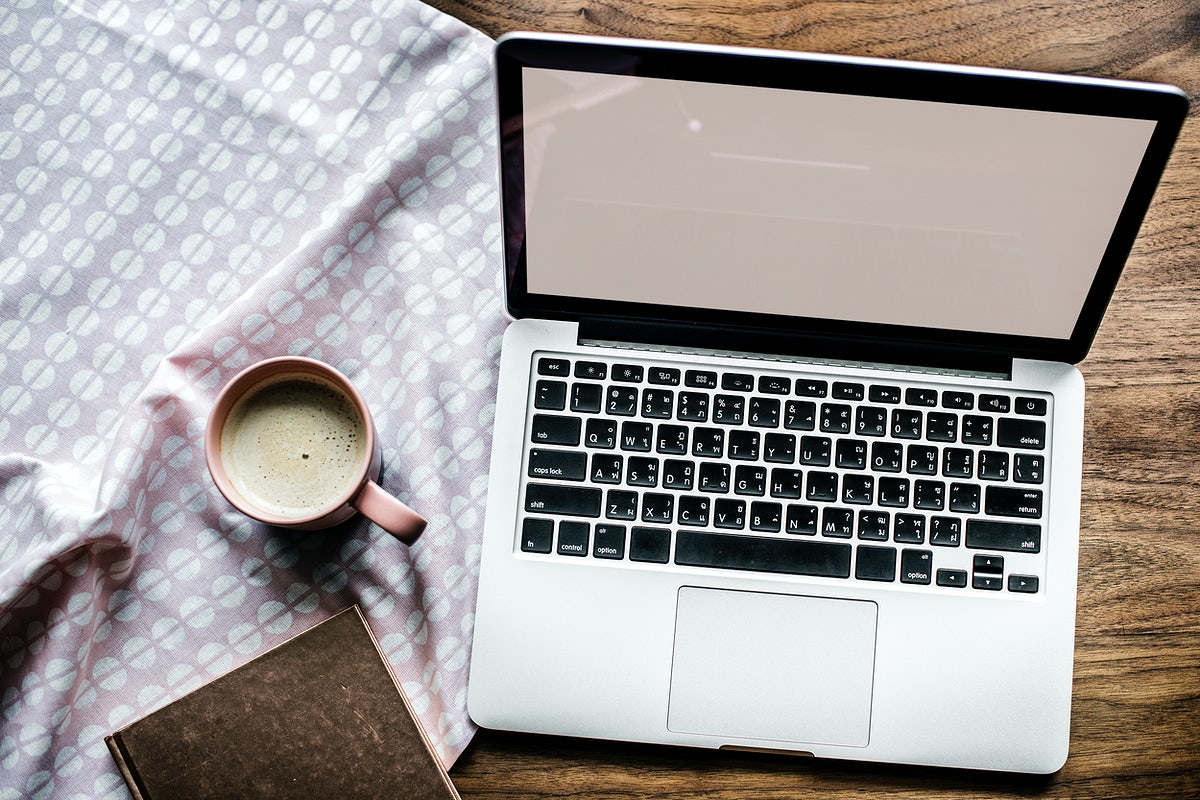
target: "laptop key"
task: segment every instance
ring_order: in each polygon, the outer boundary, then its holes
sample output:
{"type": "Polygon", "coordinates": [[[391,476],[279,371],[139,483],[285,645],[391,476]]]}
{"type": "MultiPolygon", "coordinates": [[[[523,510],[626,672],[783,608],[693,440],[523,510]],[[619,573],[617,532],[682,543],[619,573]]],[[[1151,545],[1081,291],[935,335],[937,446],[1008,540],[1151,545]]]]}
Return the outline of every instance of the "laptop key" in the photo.
{"type": "Polygon", "coordinates": [[[692,455],[699,457],[712,458],[721,458],[724,451],[724,430],[712,428],[695,428],[693,434],[692,455]]]}
{"type": "Polygon", "coordinates": [[[829,437],[803,436],[800,440],[799,460],[802,465],[809,466],[829,466],[831,462],[832,442],[829,437]]]}
{"type": "Polygon", "coordinates": [[[630,536],[630,559],[634,561],[656,563],[668,563],[670,556],[670,531],[666,529],[642,527],[633,527],[630,536]]]}
{"type": "Polygon", "coordinates": [[[717,373],[712,371],[688,370],[685,374],[685,385],[689,387],[698,388],[706,388],[711,389],[716,388],[717,382],[717,373]]]}
{"type": "Polygon", "coordinates": [[[531,441],[538,444],[578,445],[580,440],[581,420],[574,417],[540,414],[535,414],[532,421],[531,432],[531,441]]]}
{"type": "Polygon", "coordinates": [[[745,398],[741,396],[725,395],[718,395],[714,398],[712,421],[716,423],[730,425],[742,425],[745,413],[745,398]]]}
{"type": "Polygon", "coordinates": [[[931,545],[942,547],[958,547],[962,539],[962,524],[960,518],[935,516],[929,520],[929,541],[931,545]]]}
{"type": "Polygon", "coordinates": [[[873,385],[869,387],[869,400],[874,403],[879,403],[898,404],[901,400],[901,390],[899,386],[883,385],[873,385]]]}
{"type": "Polygon", "coordinates": [[[637,492],[628,490],[610,489],[605,499],[605,516],[609,519],[631,520],[636,519],[638,499],[637,492]]]}
{"type": "Polygon", "coordinates": [[[649,382],[653,384],[675,386],[680,383],[680,369],[672,368],[652,367],[649,372],[649,382]]]}
{"type": "Polygon", "coordinates": [[[849,544],[800,539],[788,539],[682,530],[676,536],[675,563],[680,565],[826,577],[849,578],[852,548],[849,544]]]}
{"type": "Polygon", "coordinates": [[[750,528],[755,531],[775,533],[780,531],[782,520],[783,504],[763,501],[755,501],[750,504],[750,528]]]}
{"type": "Polygon", "coordinates": [[[886,512],[864,510],[859,512],[858,519],[858,538],[862,540],[887,541],[890,533],[890,514],[886,512]]]}
{"type": "Polygon", "coordinates": [[[706,497],[701,497],[689,495],[679,497],[678,512],[678,524],[683,525],[702,527],[708,526],[710,516],[710,499],[706,497]]]}
{"type": "Polygon", "coordinates": [[[974,407],[974,396],[971,392],[953,391],[948,391],[942,392],[942,407],[950,409],[963,410],[972,410],[974,407]]]}
{"type": "Polygon", "coordinates": [[[988,575],[974,574],[972,577],[972,588],[993,591],[999,591],[1003,584],[1002,577],[993,575],[988,575]]]}
{"type": "Polygon", "coordinates": [[[614,364],[612,370],[612,380],[627,383],[641,383],[644,377],[644,370],[642,366],[623,364],[614,364]]]}
{"type": "Polygon", "coordinates": [[[1008,591],[1018,593],[1037,593],[1039,588],[1039,578],[1035,576],[1013,574],[1008,577],[1008,591]]]}
{"type": "Polygon", "coordinates": [[[785,531],[790,534],[806,535],[811,536],[817,534],[818,522],[818,510],[816,506],[796,504],[788,504],[786,514],[785,531]]]}
{"type": "Polygon", "coordinates": [[[774,376],[760,376],[758,384],[758,391],[764,394],[775,394],[786,395],[791,393],[791,379],[786,377],[774,376]]]}
{"type": "Polygon", "coordinates": [[[749,424],[756,427],[775,428],[779,426],[780,412],[780,403],[777,399],[753,397],[750,402],[748,417],[749,424]]]}
{"type": "Polygon", "coordinates": [[[590,532],[590,526],[587,522],[561,521],[559,525],[559,537],[557,551],[558,555],[579,556],[587,556],[590,532]]]}
{"type": "Polygon", "coordinates": [[[821,406],[820,431],[830,433],[849,433],[852,425],[852,413],[851,406],[843,404],[834,404],[826,403],[821,406]]]}
{"type": "Polygon", "coordinates": [[[897,556],[895,548],[866,545],[857,548],[857,558],[855,568],[855,578],[862,580],[890,582],[895,580],[897,556]]]}
{"type": "Polygon", "coordinates": [[[854,533],[854,513],[851,509],[832,507],[825,507],[821,516],[821,534],[826,537],[851,538],[854,533]]]}
{"type": "Polygon", "coordinates": [[[924,516],[915,514],[897,513],[895,517],[893,538],[897,543],[920,544],[925,544],[925,526],[926,520],[924,516]]]}
{"type": "Polygon", "coordinates": [[[689,491],[693,489],[695,474],[695,464],[691,461],[676,459],[666,459],[663,465],[662,474],[662,484],[663,488],[679,491],[689,491]]]}
{"type": "Polygon", "coordinates": [[[895,409],[892,414],[892,433],[896,438],[909,439],[920,439],[922,435],[923,421],[923,414],[920,410],[900,409],[895,409]]]}
{"type": "Polygon", "coordinates": [[[727,499],[719,499],[715,501],[713,521],[716,528],[741,529],[745,528],[746,502],[741,500],[727,499]]]}
{"type": "Polygon", "coordinates": [[[859,401],[863,400],[865,395],[865,389],[864,385],[859,383],[839,382],[834,382],[832,390],[831,397],[835,399],[859,401]]]}
{"type": "Polygon", "coordinates": [[[677,418],[681,421],[706,422],[708,418],[709,404],[709,396],[703,393],[693,392],[680,392],[677,407],[677,418]]]}
{"type": "Polygon", "coordinates": [[[613,484],[620,484],[624,470],[623,456],[598,453],[592,453],[590,473],[592,482],[596,483],[613,484]]]}
{"type": "Polygon", "coordinates": [[[933,406],[937,405],[937,391],[932,389],[916,388],[908,388],[905,393],[905,403],[912,406],[933,406]]]}
{"type": "Polygon", "coordinates": [[[962,442],[972,444],[987,446],[992,444],[993,427],[991,418],[977,415],[966,415],[963,420],[962,427],[962,442]]]}
{"type": "Polygon", "coordinates": [[[663,419],[671,419],[673,412],[674,392],[666,389],[644,389],[642,396],[641,415],[646,418],[663,419]]]}
{"type": "Polygon", "coordinates": [[[795,385],[795,394],[799,396],[806,397],[825,398],[828,393],[828,383],[823,380],[797,378],[795,385]]]}
{"type": "Polygon", "coordinates": [[[796,436],[789,434],[767,433],[763,440],[764,460],[768,462],[790,464],[796,461],[796,436]]]}
{"type": "Polygon", "coordinates": [[[725,373],[721,379],[721,389],[728,391],[737,391],[750,392],[754,390],[755,381],[752,375],[739,373],[725,373]]]}
{"type": "Polygon", "coordinates": [[[599,517],[601,508],[601,489],[558,484],[529,483],[526,488],[525,510],[532,512],[588,517],[599,517]]]}
{"type": "Polygon", "coordinates": [[[571,365],[569,359],[557,358],[541,358],[538,360],[537,371],[539,375],[550,376],[569,377],[571,365]]]}
{"type": "Polygon", "coordinates": [[[966,530],[966,546],[970,548],[1012,552],[1039,553],[1041,548],[1041,525],[1026,523],[1011,523],[982,519],[968,519],[966,530]]]}
{"type": "Polygon", "coordinates": [[[646,487],[658,487],[659,462],[657,458],[632,456],[628,460],[627,478],[626,483],[631,486],[646,487]]]}
{"type": "Polygon", "coordinates": [[[738,460],[758,460],[760,448],[760,439],[758,431],[740,430],[731,430],[728,439],[728,458],[738,460]]]}
{"type": "Polygon", "coordinates": [[[927,417],[926,424],[926,440],[952,443],[957,441],[958,418],[955,414],[936,412],[930,412],[927,417]]]}
{"type": "Polygon", "coordinates": [[[585,430],[585,445],[590,448],[612,449],[616,446],[617,432],[617,424],[614,420],[595,418],[587,419],[585,430]]]}
{"type": "Polygon", "coordinates": [[[985,510],[987,514],[995,516],[1016,517],[1035,519],[1042,517],[1043,503],[1043,494],[1041,490],[1035,489],[1016,488],[997,486],[988,486],[985,498],[985,510]]]}
{"type": "Polygon", "coordinates": [[[574,376],[578,378],[594,380],[605,380],[607,373],[607,365],[601,362],[589,361],[580,361],[575,364],[574,371],[574,376]]]}
{"type": "Polygon", "coordinates": [[[1008,413],[1010,408],[1010,401],[1007,396],[997,395],[985,394],[980,396],[978,406],[979,410],[988,411],[995,413],[1008,413]]]}
{"type": "Polygon", "coordinates": [[[949,509],[954,512],[974,514],[980,512],[980,496],[981,488],[978,484],[951,483],[949,509]]]}
{"type": "Polygon", "coordinates": [[[521,548],[522,552],[541,553],[550,553],[552,548],[553,530],[554,526],[553,521],[549,519],[528,518],[523,521],[521,540],[521,548]]]}
{"type": "Polygon", "coordinates": [[[597,558],[618,560],[624,558],[625,552],[625,538],[626,530],[624,526],[611,524],[598,524],[595,529],[593,544],[593,556],[597,558]]]}
{"type": "Polygon", "coordinates": [[[1014,409],[1018,414],[1026,415],[1045,416],[1047,413],[1047,402],[1044,398],[1018,397],[1015,404],[1014,409]]]}
{"type": "Polygon", "coordinates": [[[577,383],[572,386],[571,399],[571,408],[572,412],[595,413],[600,411],[602,404],[602,388],[601,384],[577,383]]]}
{"type": "Polygon", "coordinates": [[[559,450],[531,449],[529,453],[528,476],[535,478],[545,478],[561,480],[583,481],[587,473],[587,455],[583,452],[559,450]]]}
{"type": "Polygon", "coordinates": [[[965,570],[955,569],[938,569],[936,573],[936,581],[938,586],[957,588],[961,588],[967,585],[968,574],[965,570]]]}
{"type": "Polygon", "coordinates": [[[1040,420],[1011,418],[1002,418],[998,420],[997,429],[996,444],[1001,447],[1037,450],[1044,449],[1046,441],[1046,423],[1040,420]]]}
{"type": "Polygon", "coordinates": [[[542,410],[556,410],[560,411],[565,409],[567,388],[567,383],[559,381],[540,380],[536,383],[534,404],[535,408],[542,410]]]}
{"type": "Polygon", "coordinates": [[[703,462],[699,466],[699,474],[698,487],[701,492],[722,493],[728,493],[731,487],[731,480],[730,467],[727,463],[703,462]]]}
{"type": "Polygon", "coordinates": [[[933,551],[907,548],[901,551],[901,560],[900,577],[902,583],[929,585],[931,581],[931,566],[933,558],[933,551]]]}
{"type": "Polygon", "coordinates": [[[623,416],[634,416],[638,408],[638,393],[636,388],[614,386],[609,389],[607,396],[606,409],[608,414],[623,416]]]}
{"type": "Polygon", "coordinates": [[[641,520],[645,522],[665,524],[671,524],[674,520],[674,494],[648,493],[643,495],[641,520]]]}
{"type": "Polygon", "coordinates": [[[870,436],[885,436],[888,429],[886,409],[872,406],[865,406],[858,409],[856,417],[855,430],[859,435],[870,436]]]}
{"type": "Polygon", "coordinates": [[[1014,479],[1017,483],[1036,484],[1042,483],[1044,472],[1044,458],[1040,455],[1029,453],[1019,453],[1015,455],[1013,473],[1014,479]]]}
{"type": "Polygon", "coordinates": [[[667,425],[661,425],[656,432],[656,450],[660,453],[675,455],[682,455],[687,453],[688,445],[688,430],[685,426],[667,425]]]}
{"type": "Polygon", "coordinates": [[[791,430],[814,430],[816,417],[816,404],[811,401],[797,401],[789,400],[784,407],[784,427],[791,430]]]}
{"type": "Polygon", "coordinates": [[[740,465],[735,468],[734,490],[736,494],[744,495],[761,496],[765,495],[768,478],[766,469],[755,465],[740,465]]]}
{"type": "Polygon", "coordinates": [[[622,423],[620,435],[620,446],[622,450],[641,452],[647,452],[651,450],[654,438],[653,426],[649,423],[644,423],[627,421],[622,423]]]}

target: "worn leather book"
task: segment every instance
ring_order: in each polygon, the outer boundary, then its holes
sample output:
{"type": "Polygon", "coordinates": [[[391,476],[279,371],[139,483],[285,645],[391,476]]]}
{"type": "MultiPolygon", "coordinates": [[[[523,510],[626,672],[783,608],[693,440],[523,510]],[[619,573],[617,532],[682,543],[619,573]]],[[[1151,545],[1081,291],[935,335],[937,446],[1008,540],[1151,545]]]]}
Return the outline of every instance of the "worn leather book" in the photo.
{"type": "Polygon", "coordinates": [[[355,605],[107,737],[106,741],[135,798],[145,800],[228,798],[405,798],[438,800],[459,797],[409,706],[360,610],[355,605]]]}

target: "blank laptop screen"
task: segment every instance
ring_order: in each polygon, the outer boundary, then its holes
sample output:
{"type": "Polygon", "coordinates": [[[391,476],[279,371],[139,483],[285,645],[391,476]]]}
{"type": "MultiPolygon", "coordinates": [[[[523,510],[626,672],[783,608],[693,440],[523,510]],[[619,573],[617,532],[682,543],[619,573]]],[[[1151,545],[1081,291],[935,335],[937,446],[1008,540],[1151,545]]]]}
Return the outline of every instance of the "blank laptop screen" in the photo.
{"type": "Polygon", "coordinates": [[[1156,124],[1150,120],[743,86],[526,67],[522,74],[527,289],[537,294],[1057,339],[1070,338],[1156,124]]]}

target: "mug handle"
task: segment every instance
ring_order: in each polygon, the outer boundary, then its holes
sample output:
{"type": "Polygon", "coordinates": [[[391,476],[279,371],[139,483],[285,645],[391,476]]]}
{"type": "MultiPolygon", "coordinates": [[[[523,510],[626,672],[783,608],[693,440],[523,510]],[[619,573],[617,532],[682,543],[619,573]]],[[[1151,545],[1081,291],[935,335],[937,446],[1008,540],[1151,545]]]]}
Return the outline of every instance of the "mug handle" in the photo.
{"type": "Polygon", "coordinates": [[[363,485],[358,494],[352,501],[352,505],[369,519],[408,545],[413,544],[425,529],[427,523],[425,519],[373,481],[368,479],[363,485]]]}

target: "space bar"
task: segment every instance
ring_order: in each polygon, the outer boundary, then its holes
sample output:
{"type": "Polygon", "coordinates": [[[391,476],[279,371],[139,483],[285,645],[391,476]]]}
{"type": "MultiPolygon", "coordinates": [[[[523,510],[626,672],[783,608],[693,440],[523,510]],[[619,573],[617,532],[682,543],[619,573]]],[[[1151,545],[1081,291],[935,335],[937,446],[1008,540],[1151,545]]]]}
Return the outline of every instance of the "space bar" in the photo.
{"type": "Polygon", "coordinates": [[[852,545],[810,540],[782,539],[751,536],[706,533],[680,529],[676,538],[675,563],[686,566],[708,567],[828,577],[848,578],[850,574],[852,545]]]}

